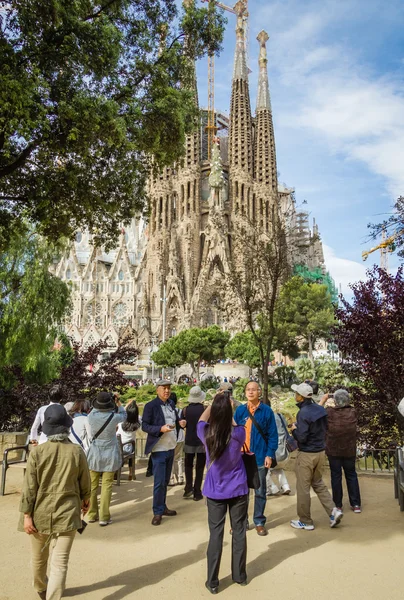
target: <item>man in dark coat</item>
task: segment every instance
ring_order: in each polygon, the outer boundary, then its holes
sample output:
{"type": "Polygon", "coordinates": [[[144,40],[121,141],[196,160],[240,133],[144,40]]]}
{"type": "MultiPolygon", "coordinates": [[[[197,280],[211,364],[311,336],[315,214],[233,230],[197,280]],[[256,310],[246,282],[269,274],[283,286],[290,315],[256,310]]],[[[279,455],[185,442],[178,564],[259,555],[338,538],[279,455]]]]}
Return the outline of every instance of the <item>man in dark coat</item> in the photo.
{"type": "Polygon", "coordinates": [[[168,509],[166,503],[167,487],[170,480],[174,457],[174,452],[177,441],[177,433],[180,427],[185,428],[186,420],[179,421],[174,403],[170,398],[172,381],[167,380],[159,380],[156,384],[157,397],[145,405],[142,420],[142,428],[147,434],[145,453],[152,455],[154,483],[153,498],[153,514],[152,525],[161,525],[162,516],[176,516],[176,511],[168,509]]]}
{"type": "Polygon", "coordinates": [[[318,405],[312,400],[313,388],[305,382],[299,385],[292,385],[292,389],[296,394],[296,399],[299,409],[296,423],[291,427],[292,434],[298,443],[298,455],[296,461],[296,477],[297,511],[299,519],[291,521],[291,526],[296,529],[313,530],[314,526],[310,510],[311,506],[310,489],[312,487],[330,518],[330,526],[335,527],[340,521],[343,515],[342,511],[336,508],[329,492],[322,478],[325,461],[325,440],[327,425],[327,414],[324,408],[318,405]]]}

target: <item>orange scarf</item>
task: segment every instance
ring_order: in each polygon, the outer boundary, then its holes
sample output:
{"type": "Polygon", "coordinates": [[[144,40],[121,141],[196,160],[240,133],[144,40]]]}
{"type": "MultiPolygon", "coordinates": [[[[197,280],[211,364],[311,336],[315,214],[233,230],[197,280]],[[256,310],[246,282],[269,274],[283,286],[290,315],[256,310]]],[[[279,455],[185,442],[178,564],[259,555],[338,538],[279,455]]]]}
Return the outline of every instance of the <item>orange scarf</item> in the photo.
{"type": "MultiPolygon", "coordinates": [[[[248,418],[245,425],[246,433],[246,444],[248,448],[249,450],[250,448],[251,436],[251,432],[253,423],[251,418],[249,416],[248,418]]],[[[259,406],[260,402],[256,405],[252,404],[251,402],[247,402],[247,407],[249,412],[253,415],[259,406]]]]}

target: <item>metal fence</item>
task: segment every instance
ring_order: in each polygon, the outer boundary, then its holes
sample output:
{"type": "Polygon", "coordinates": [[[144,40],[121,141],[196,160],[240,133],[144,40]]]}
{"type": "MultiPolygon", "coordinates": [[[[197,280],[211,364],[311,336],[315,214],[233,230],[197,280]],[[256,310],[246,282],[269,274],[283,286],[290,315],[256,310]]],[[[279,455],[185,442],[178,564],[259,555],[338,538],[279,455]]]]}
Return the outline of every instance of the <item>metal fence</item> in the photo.
{"type": "Polygon", "coordinates": [[[376,473],[393,474],[394,472],[396,456],[396,449],[360,449],[357,454],[357,471],[360,472],[376,473]]]}

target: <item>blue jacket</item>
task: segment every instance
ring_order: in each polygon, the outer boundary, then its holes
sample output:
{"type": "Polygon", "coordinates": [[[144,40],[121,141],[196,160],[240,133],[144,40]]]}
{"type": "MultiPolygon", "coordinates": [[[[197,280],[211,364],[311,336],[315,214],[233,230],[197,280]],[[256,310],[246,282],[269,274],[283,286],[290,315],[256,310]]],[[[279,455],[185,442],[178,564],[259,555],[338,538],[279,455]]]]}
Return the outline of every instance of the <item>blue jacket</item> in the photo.
{"type": "MultiPolygon", "coordinates": [[[[145,454],[149,454],[159,439],[163,434],[160,431],[161,427],[165,425],[165,418],[161,407],[165,404],[165,403],[157,397],[145,405],[142,417],[142,430],[148,434],[147,437],[145,449],[145,454]]],[[[180,426],[177,411],[175,411],[175,404],[170,398],[166,401],[174,410],[176,417],[177,436],[180,426]]]]}
{"type": "Polygon", "coordinates": [[[327,426],[327,411],[321,406],[309,399],[306,399],[298,404],[299,410],[297,417],[297,428],[292,433],[298,444],[299,450],[303,452],[322,452],[325,448],[325,441],[327,426]]]}
{"type": "MultiPolygon", "coordinates": [[[[260,426],[267,438],[267,445],[253,422],[251,433],[250,450],[255,453],[258,466],[263,466],[265,461],[265,456],[275,458],[275,454],[278,447],[278,434],[274,414],[271,408],[261,402],[259,406],[254,413],[254,417],[260,426]]],[[[241,404],[236,410],[234,416],[235,422],[239,425],[245,425],[249,417],[249,412],[246,404],[241,404]]]]}

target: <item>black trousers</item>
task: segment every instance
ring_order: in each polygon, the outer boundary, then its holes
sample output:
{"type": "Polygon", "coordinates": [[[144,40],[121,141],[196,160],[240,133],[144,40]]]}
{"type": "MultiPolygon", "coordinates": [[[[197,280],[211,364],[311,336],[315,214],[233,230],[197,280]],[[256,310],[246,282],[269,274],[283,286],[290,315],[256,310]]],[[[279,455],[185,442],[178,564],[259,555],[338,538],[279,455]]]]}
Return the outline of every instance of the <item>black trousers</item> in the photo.
{"type": "Polygon", "coordinates": [[[246,528],[248,505],[248,495],[244,495],[239,497],[223,500],[216,500],[207,498],[208,514],[208,521],[210,533],[210,537],[207,552],[207,561],[208,571],[207,582],[210,587],[217,587],[219,584],[219,572],[222,554],[224,530],[226,518],[227,508],[229,509],[231,527],[233,531],[232,534],[232,578],[234,582],[241,583],[247,579],[246,568],[247,549],[246,534],[246,528]]]}
{"type": "Polygon", "coordinates": [[[358,479],[355,467],[355,456],[351,457],[342,457],[328,456],[331,473],[331,477],[332,493],[334,502],[337,507],[342,507],[343,492],[342,483],[342,468],[344,471],[350,504],[352,506],[361,506],[361,499],[358,479]]]}
{"type": "Polygon", "coordinates": [[[189,492],[193,491],[194,496],[201,495],[201,488],[203,476],[204,469],[206,461],[206,455],[203,451],[202,453],[196,453],[195,478],[193,481],[193,469],[195,453],[185,453],[185,478],[186,482],[185,487],[185,492],[189,492]]]}

